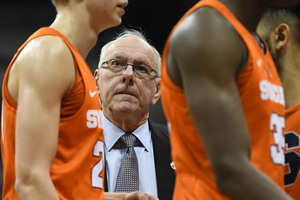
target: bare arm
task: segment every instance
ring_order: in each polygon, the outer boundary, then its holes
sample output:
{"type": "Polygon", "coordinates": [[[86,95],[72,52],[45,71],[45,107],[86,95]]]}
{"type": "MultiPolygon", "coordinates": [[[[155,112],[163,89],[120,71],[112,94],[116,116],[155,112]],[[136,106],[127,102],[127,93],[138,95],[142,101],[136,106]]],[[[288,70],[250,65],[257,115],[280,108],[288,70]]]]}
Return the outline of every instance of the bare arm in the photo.
{"type": "Polygon", "coordinates": [[[105,192],[104,195],[104,199],[102,200],[157,200],[159,199],[155,197],[142,192],[136,191],[138,192],[126,193],[115,193],[105,192]]]}
{"type": "Polygon", "coordinates": [[[244,116],[235,79],[239,67],[242,61],[243,43],[233,28],[218,14],[214,10],[207,8],[195,12],[190,16],[181,24],[172,37],[168,62],[169,66],[168,69],[174,81],[184,88],[189,109],[195,125],[202,140],[209,158],[219,189],[228,196],[233,199],[289,199],[288,195],[269,178],[250,163],[250,153],[251,149],[248,129],[244,116]],[[180,72],[180,77],[176,75],[176,70],[180,72]]]}
{"type": "Polygon", "coordinates": [[[58,133],[59,125],[61,100],[64,95],[72,85],[75,77],[75,70],[72,55],[61,39],[51,36],[44,36],[31,41],[25,48],[19,56],[14,65],[10,73],[10,77],[8,83],[8,89],[12,96],[18,103],[16,125],[16,182],[15,187],[17,192],[21,199],[58,199],[56,191],[50,177],[50,170],[52,162],[55,156],[58,139],[58,133]]]}

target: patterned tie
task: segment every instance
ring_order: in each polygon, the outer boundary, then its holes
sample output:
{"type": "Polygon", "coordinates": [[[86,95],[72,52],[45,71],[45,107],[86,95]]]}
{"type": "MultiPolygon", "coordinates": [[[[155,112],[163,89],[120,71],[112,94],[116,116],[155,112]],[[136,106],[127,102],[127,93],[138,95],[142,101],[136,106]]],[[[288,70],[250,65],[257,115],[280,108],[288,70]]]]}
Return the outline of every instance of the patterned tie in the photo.
{"type": "Polygon", "coordinates": [[[137,157],[134,150],[134,146],[136,139],[136,138],[133,134],[129,133],[128,133],[121,136],[121,140],[123,141],[126,146],[127,149],[124,153],[120,170],[118,174],[115,190],[115,192],[131,192],[138,191],[139,189],[139,179],[138,166],[138,162],[137,157]]]}

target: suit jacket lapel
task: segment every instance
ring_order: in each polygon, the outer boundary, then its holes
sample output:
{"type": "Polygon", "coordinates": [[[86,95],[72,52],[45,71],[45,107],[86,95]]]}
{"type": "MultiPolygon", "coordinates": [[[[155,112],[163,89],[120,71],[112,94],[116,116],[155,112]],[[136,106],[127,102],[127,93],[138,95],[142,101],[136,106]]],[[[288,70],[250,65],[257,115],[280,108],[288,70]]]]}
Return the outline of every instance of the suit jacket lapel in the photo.
{"type": "Polygon", "coordinates": [[[169,138],[166,134],[166,128],[162,130],[161,126],[158,126],[149,121],[149,126],[151,131],[151,135],[153,144],[155,164],[158,195],[159,199],[166,200],[171,200],[172,198],[175,181],[175,172],[171,167],[170,165],[172,161],[171,160],[171,156],[169,138]]]}
{"type": "MultiPolygon", "coordinates": [[[[104,191],[107,192],[108,192],[108,188],[107,179],[106,170],[105,168],[105,172],[104,175],[105,173],[104,180],[104,191]]],[[[105,162],[105,166],[106,168],[106,164],[105,162]]]]}

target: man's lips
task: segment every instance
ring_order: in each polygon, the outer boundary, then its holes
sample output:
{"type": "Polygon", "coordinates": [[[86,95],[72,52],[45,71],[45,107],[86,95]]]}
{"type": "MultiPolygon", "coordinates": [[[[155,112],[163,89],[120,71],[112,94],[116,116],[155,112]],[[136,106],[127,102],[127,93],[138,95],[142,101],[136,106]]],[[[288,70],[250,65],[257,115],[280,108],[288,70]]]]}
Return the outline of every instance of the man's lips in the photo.
{"type": "Polygon", "coordinates": [[[125,91],[126,92],[121,92],[115,93],[118,95],[124,95],[137,96],[131,92],[125,91]]]}

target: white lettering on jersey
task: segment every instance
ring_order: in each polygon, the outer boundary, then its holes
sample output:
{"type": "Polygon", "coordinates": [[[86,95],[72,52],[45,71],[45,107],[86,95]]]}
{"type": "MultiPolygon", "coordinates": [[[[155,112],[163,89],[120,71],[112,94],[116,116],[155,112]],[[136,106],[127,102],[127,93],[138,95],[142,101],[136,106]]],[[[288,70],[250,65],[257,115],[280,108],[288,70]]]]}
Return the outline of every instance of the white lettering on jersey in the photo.
{"type": "Polygon", "coordinates": [[[103,128],[102,121],[102,111],[100,110],[88,110],[87,113],[87,127],[90,128],[103,128]]]}
{"type": "Polygon", "coordinates": [[[261,80],[259,84],[260,90],[261,91],[260,95],[261,99],[267,101],[265,100],[270,100],[276,103],[280,104],[284,106],[285,103],[284,98],[283,88],[282,87],[269,82],[270,81],[265,80],[261,80]]]}

